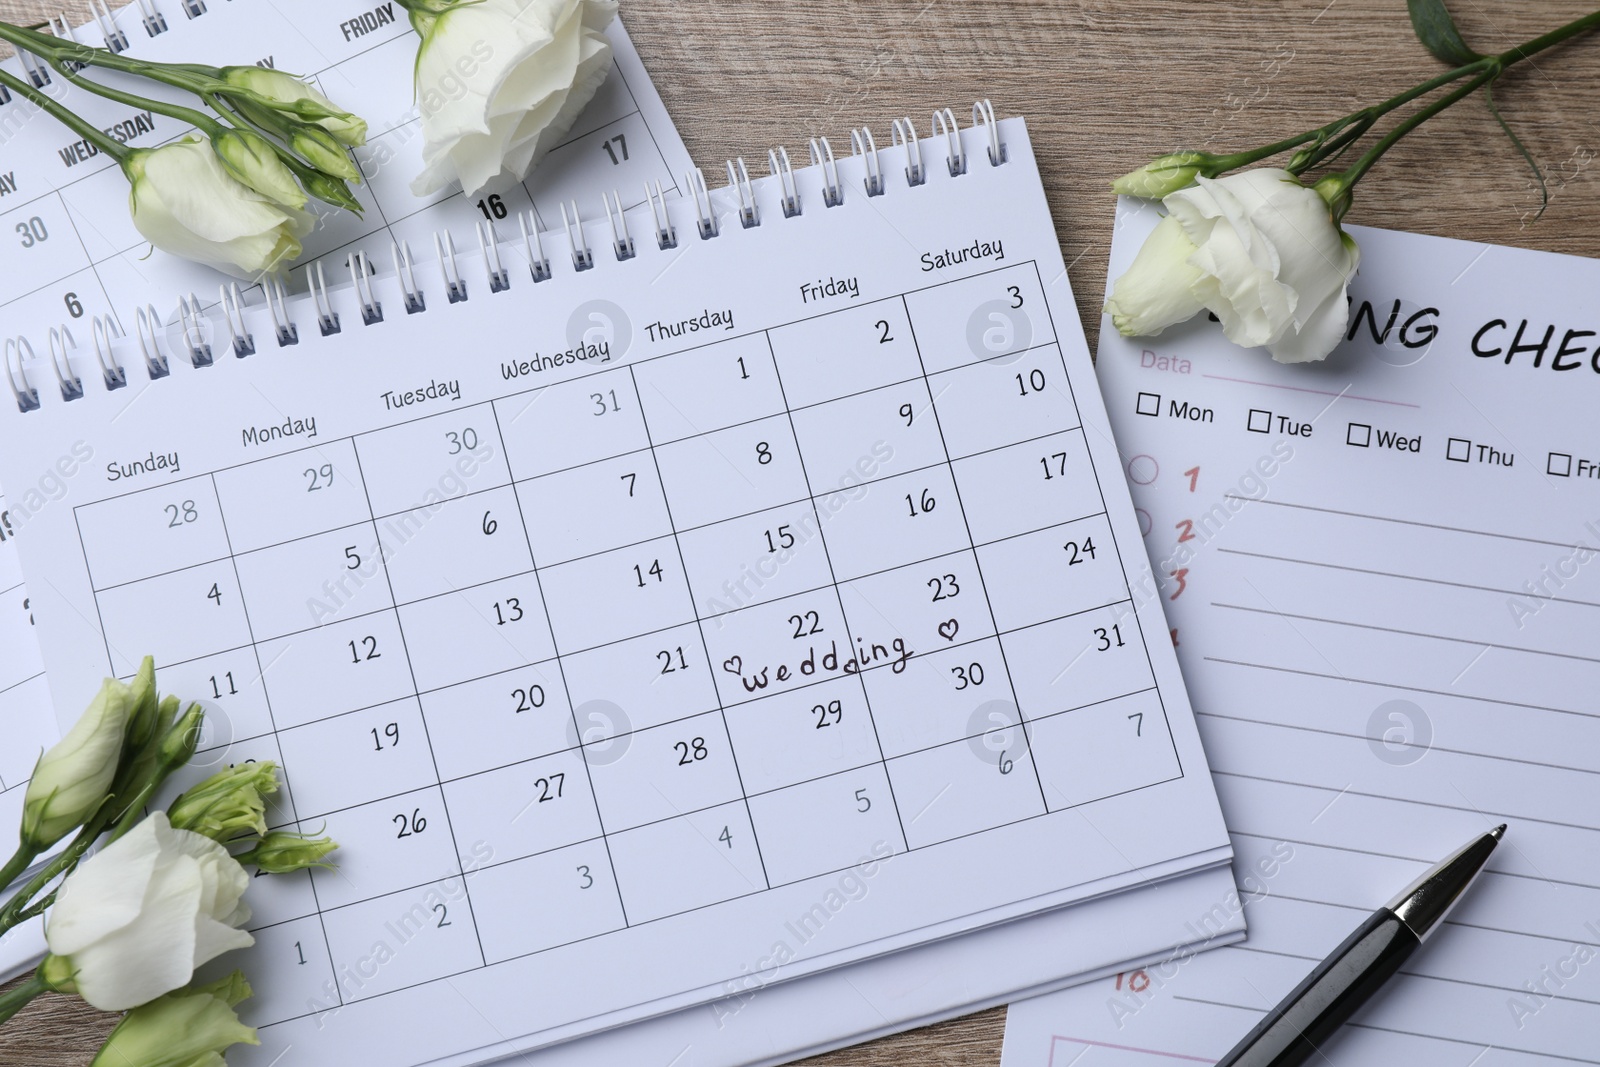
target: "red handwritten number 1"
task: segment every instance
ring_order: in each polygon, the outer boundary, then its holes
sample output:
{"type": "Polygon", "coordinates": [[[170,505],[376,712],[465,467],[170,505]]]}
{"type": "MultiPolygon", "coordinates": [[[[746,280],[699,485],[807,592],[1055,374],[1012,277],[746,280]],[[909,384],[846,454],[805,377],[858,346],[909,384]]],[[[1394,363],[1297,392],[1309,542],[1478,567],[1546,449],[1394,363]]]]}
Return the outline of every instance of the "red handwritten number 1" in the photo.
{"type": "Polygon", "coordinates": [[[1189,488],[1190,492],[1195,492],[1196,490],[1198,476],[1200,472],[1200,467],[1196,466],[1184,472],[1184,475],[1189,478],[1189,488]]]}
{"type": "Polygon", "coordinates": [[[1150,988],[1150,978],[1145,970],[1137,970],[1126,974],[1126,984],[1125,980],[1125,973],[1118,973],[1115,978],[1115,988],[1121,990],[1125,986],[1134,993],[1140,993],[1150,988]]]}

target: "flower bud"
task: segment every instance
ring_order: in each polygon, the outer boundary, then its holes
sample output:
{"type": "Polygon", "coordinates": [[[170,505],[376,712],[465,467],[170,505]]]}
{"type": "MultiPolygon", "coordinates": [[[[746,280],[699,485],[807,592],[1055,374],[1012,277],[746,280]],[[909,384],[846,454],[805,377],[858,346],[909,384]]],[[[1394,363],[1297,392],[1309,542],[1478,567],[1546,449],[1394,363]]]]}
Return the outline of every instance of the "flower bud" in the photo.
{"type": "Polygon", "coordinates": [[[254,95],[257,103],[315,124],[328,132],[340,143],[351,147],[365,145],[367,125],[364,120],[340,109],[330,100],[304,81],[287,73],[251,65],[222,68],[221,77],[225,83],[254,95]]]}
{"type": "Polygon", "coordinates": [[[189,830],[224,844],[245,834],[266,835],[265,798],[279,789],[275,763],[269,762],[239,764],[219,772],[183,793],[168,809],[169,821],[174,828],[189,830]]]}
{"type": "Polygon", "coordinates": [[[257,1031],[241,1023],[234,1008],[252,993],[241,972],[235,972],[223,980],[173,992],[126,1013],[90,1067],[185,1067],[223,1065],[223,1052],[235,1044],[259,1045],[257,1031]]]}
{"type": "Polygon", "coordinates": [[[1216,172],[1211,165],[1216,162],[1216,157],[1203,152],[1180,152],[1162,156],[1112,182],[1112,190],[1118,194],[1144,198],[1159,199],[1192,184],[1197,175],[1214,176],[1216,172]]]}
{"type": "Polygon", "coordinates": [[[160,747],[159,758],[162,765],[170,768],[180,766],[188,762],[197,750],[201,737],[205,710],[196,702],[190,705],[186,712],[169,729],[160,747]]]}
{"type": "Polygon", "coordinates": [[[274,831],[265,835],[253,849],[236,857],[241,864],[256,866],[259,870],[272,874],[285,874],[313,867],[332,869],[334,865],[323,861],[325,857],[339,848],[338,844],[328,837],[313,838],[293,831],[274,831]]]}
{"type": "Polygon", "coordinates": [[[360,172],[351,161],[343,145],[328,132],[317,126],[302,125],[294,129],[289,138],[289,147],[322,173],[348,181],[359,183],[361,179],[360,172]]]}
{"type": "Polygon", "coordinates": [[[364,207],[342,180],[320,172],[305,178],[306,189],[316,198],[334,206],[349,210],[358,215],[364,211],[364,207]]]}
{"type": "Polygon", "coordinates": [[[155,736],[159,725],[160,701],[156,687],[154,659],[148,656],[142,662],[139,670],[131,685],[131,705],[125,743],[127,752],[137,752],[155,736]]]}
{"type": "Polygon", "coordinates": [[[212,144],[227,171],[242,184],[276,204],[297,210],[305,205],[306,195],[270,143],[263,137],[250,130],[230,129],[213,136],[212,144]]]}
{"type": "Polygon", "coordinates": [[[86,822],[106,801],[120,762],[135,694],[126,684],[107,678],[100,691],[67,735],[39,758],[25,795],[21,835],[23,842],[36,850],[46,849],[86,822]]]}

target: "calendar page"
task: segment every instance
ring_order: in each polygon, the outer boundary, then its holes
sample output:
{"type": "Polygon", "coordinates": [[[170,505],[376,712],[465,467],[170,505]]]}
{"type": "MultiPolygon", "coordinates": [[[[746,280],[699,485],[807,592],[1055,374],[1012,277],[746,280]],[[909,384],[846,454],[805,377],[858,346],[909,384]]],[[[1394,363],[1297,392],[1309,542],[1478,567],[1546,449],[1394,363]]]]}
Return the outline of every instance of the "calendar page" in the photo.
{"type": "Polygon", "coordinates": [[[24,789],[42,750],[57,740],[57,730],[34,628],[33,604],[25,586],[15,541],[20,522],[0,495],[0,735],[6,742],[0,749],[0,826],[20,825],[24,789]]]}
{"type": "MultiPolygon", "coordinates": [[[[390,240],[405,242],[421,257],[433,258],[433,232],[454,232],[476,256],[475,222],[506,237],[518,231],[517,214],[529,215],[532,225],[560,224],[559,202],[588,194],[597,182],[616,186],[627,206],[642,202],[645,183],[661,182],[664,195],[674,196],[691,161],[620,21],[607,28],[614,58],[612,73],[568,136],[519,187],[469,201],[458,192],[417,199],[407,186],[422,166],[420,124],[410,84],[417,42],[401,9],[391,3],[338,11],[301,0],[150,1],[113,12],[111,19],[73,28],[78,40],[157,60],[255,63],[301,74],[370,121],[370,143],[353,154],[366,182],[354,190],[366,209],[362,218],[321,208],[317,227],[305,242],[308,257],[360,245],[386,258],[390,240]]],[[[89,346],[93,318],[107,316],[113,330],[131,333],[133,309],[150,303],[173,329],[179,297],[193,293],[204,307],[216,304],[220,274],[150,249],[127,218],[127,184],[117,168],[56,121],[0,88],[0,332],[42,344],[50,328],[64,327],[73,342],[89,346]]],[[[0,754],[0,825],[19,813],[23,788],[40,749],[56,740],[56,728],[31,627],[14,628],[16,620],[31,615],[10,541],[52,487],[19,486],[18,505],[0,527],[0,569],[7,640],[0,648],[0,736],[16,741],[0,754]]],[[[122,107],[71,86],[44,66],[13,57],[2,64],[132,145],[148,148],[180,137],[190,129],[173,119],[122,107]]],[[[31,962],[42,944],[36,936],[0,939],[0,974],[31,962]]],[[[129,88],[150,96],[144,83],[129,88]]]]}
{"type": "Polygon", "coordinates": [[[1229,850],[1159,605],[1129,594],[1138,540],[1023,123],[1007,121],[999,166],[979,130],[915,146],[923,182],[907,186],[904,150],[872,157],[882,195],[868,196],[864,159],[720,192],[715,212],[684,199],[628,215],[620,245],[546,243],[555,276],[540,282],[521,264],[507,292],[467,282],[465,301],[381,272],[371,288],[289,301],[294,344],[257,304],[244,311],[256,354],[236,360],[216,320],[214,364],[174,347],[168,375],[152,381],[126,343],[131,383],[0,417],[5,481],[21,480],[76,448],[94,456],[21,545],[29,573],[50,577],[37,609],[59,708],[69,716],[103,674],[126,675],[153,652],[165,689],[200,697],[213,711],[194,777],[241,758],[281,760],[288,784],[273,817],[341,840],[340,869],[259,884],[253,961],[264,1044],[246,1062],[341,1062],[376,1050],[399,1063],[538,1046],[720,997],[743,974],[794,978],[1217,864],[1229,850]]]}
{"type": "MultiPolygon", "coordinates": [[[[153,20],[136,4],[74,31],[83,44],[124,43],[127,54],[157,61],[263,65],[306,77],[331,99],[369,121],[368,143],[351,154],[364,179],[352,190],[365,209],[361,217],[311,201],[318,225],[305,240],[305,260],[358,248],[388,264],[392,242],[405,242],[418,258],[433,259],[434,233],[453,232],[463,253],[480,254],[474,224],[481,223],[504,238],[518,234],[519,215],[542,227],[560,224],[560,204],[574,198],[591,199],[593,188],[617,188],[625,205],[642,204],[647,181],[673,196],[692,162],[619,20],[605,31],[613,49],[613,70],[568,135],[517,187],[468,200],[458,188],[420,199],[409,188],[422,166],[421,124],[412,82],[418,39],[398,4],[355,2],[346,7],[302,0],[148,0],[153,20]]],[[[133,227],[128,212],[128,183],[117,166],[37,107],[0,89],[0,317],[8,337],[65,326],[87,347],[91,319],[103,314],[131,335],[133,309],[151,303],[165,323],[174,319],[179,297],[193,293],[207,307],[218,300],[219,273],[151,248],[133,227]]],[[[45,67],[12,56],[3,65],[127,144],[148,148],[179,138],[193,129],[175,119],[118,104],[71,85],[45,67]]],[[[127,86],[140,95],[192,104],[182,93],[140,81],[127,86]]],[[[291,285],[304,289],[303,266],[294,270],[291,285]]],[[[113,85],[120,75],[97,71],[95,76],[113,85]]]]}
{"type": "MultiPolygon", "coordinates": [[[[1251,935],[1245,944],[1124,974],[1009,1009],[1004,1067],[1149,1067],[1221,1057],[1369,913],[1474,835],[1505,821],[1510,830],[1477,885],[1394,980],[1320,1051],[1322,1064],[1513,1065],[1600,1063],[1600,973],[1592,962],[1600,935],[1600,729],[1596,713],[1600,589],[1600,462],[1593,426],[1600,371],[1594,334],[1599,261],[1352,226],[1363,252],[1346,340],[1324,364],[1283,366],[1226,342],[1216,324],[1197,321],[1156,338],[1126,339],[1103,329],[1097,366],[1171,622],[1236,848],[1235,871],[1251,935]]],[[[1115,278],[1156,223],[1154,210],[1123,202],[1110,262],[1115,278]]]]}

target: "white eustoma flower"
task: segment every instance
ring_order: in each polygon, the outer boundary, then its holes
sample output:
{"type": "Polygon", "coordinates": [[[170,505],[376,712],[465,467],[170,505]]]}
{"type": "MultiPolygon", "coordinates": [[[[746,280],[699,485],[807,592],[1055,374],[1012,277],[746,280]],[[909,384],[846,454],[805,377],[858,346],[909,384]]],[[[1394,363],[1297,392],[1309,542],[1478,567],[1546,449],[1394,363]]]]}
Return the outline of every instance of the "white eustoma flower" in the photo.
{"type": "Polygon", "coordinates": [[[411,184],[416,195],[431,195],[458,181],[469,196],[486,187],[501,187],[518,181],[571,127],[581,110],[593,97],[610,69],[611,47],[602,32],[617,12],[614,0],[464,0],[437,10],[413,9],[411,19],[422,38],[415,70],[417,100],[423,117],[423,171],[411,184]]]}
{"type": "Polygon", "coordinates": [[[137,703],[133,688],[121,682],[107,678],[100,691],[66,736],[41,756],[25,794],[21,833],[23,840],[40,851],[56,843],[95,813],[108,797],[119,763],[129,723],[137,703]]]}
{"type": "Polygon", "coordinates": [[[1227,338],[1244,347],[1266,346],[1276,361],[1290,363],[1324,359],[1342,339],[1349,318],[1347,287],[1360,261],[1356,241],[1338,227],[1324,198],[1284,170],[1262,168],[1211,179],[1197,176],[1195,185],[1170,194],[1162,201],[1170,214],[1154,229],[1127,272],[1116,281],[1106,309],[1119,332],[1128,336],[1151,335],[1208,309],[1217,316],[1227,338]]]}
{"type": "Polygon", "coordinates": [[[250,910],[240,902],[250,879],[222,845],[191,831],[172,829],[165,814],[157,811],[128,833],[82,863],[64,882],[47,922],[46,937],[53,958],[45,965],[53,972],[70,972],[72,986],[90,1004],[104,1011],[123,1011],[146,1003],[189,983],[196,967],[228,951],[251,946],[254,937],[238,928],[249,920],[250,910]]]}
{"type": "Polygon", "coordinates": [[[248,281],[286,266],[302,252],[301,240],[314,226],[310,213],[278,204],[233,179],[207,141],[193,136],[154,149],[134,151],[125,167],[131,182],[130,209],[136,229],[157,248],[248,281]]]}

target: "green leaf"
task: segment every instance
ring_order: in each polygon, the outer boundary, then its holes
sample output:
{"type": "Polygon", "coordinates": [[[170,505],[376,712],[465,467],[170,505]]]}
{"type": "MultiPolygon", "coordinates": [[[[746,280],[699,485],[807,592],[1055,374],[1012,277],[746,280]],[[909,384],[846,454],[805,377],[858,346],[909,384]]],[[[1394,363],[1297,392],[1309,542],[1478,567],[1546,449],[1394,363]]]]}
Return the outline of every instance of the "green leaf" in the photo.
{"type": "Polygon", "coordinates": [[[1548,206],[1549,194],[1546,180],[1538,164],[1524,144],[1509,125],[1496,106],[1492,93],[1493,81],[1484,86],[1484,96],[1488,109],[1530,167],[1539,186],[1541,195],[1541,207],[1533,218],[1538,219],[1548,206]]]}
{"type": "Polygon", "coordinates": [[[1417,37],[1430,53],[1440,60],[1454,66],[1462,66],[1481,58],[1480,54],[1467,47],[1442,0],[1407,0],[1408,11],[1417,37]]]}

